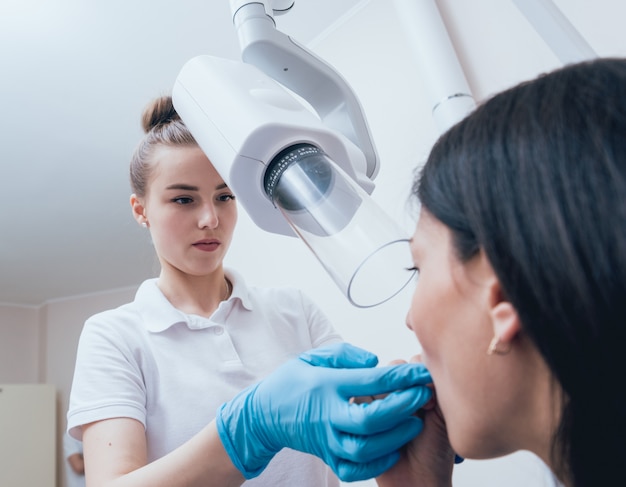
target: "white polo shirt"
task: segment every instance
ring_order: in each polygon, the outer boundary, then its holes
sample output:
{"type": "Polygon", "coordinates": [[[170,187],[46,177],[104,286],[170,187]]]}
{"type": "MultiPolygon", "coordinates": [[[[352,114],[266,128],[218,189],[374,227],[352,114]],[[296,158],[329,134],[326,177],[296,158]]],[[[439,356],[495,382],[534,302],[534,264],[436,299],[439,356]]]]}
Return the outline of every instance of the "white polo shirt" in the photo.
{"type": "MultiPolygon", "coordinates": [[[[80,425],[109,418],[126,417],[140,421],[146,428],[149,462],[161,457],[183,444],[213,420],[219,406],[247,386],[257,382],[287,360],[306,350],[341,340],[324,314],[300,290],[289,288],[248,288],[239,274],[229,269],[226,274],[234,287],[230,299],[221,303],[210,318],[186,314],[173,307],[159,289],[154,278],[141,283],[133,302],[95,315],[86,321],[79,343],[68,414],[68,430],[77,438],[81,437],[80,425]]],[[[263,474],[244,485],[296,485],[300,487],[335,486],[339,484],[320,459],[286,449],[275,457],[263,474]]]]}

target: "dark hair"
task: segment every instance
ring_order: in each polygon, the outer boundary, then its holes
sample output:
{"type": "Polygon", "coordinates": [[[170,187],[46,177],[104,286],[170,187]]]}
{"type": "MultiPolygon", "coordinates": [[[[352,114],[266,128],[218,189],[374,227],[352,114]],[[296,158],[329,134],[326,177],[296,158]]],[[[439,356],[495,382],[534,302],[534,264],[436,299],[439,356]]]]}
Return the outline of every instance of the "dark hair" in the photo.
{"type": "Polygon", "coordinates": [[[551,448],[557,469],[576,486],[611,485],[623,475],[623,463],[626,456],[626,322],[626,59],[599,59],[565,67],[510,89],[488,100],[439,139],[414,184],[414,192],[426,210],[451,229],[456,254],[464,262],[483,249],[508,297],[518,312],[525,332],[534,342],[563,390],[564,404],[561,421],[551,448]]]}
{"type": "Polygon", "coordinates": [[[140,197],[145,196],[147,189],[147,183],[152,170],[151,159],[156,147],[161,145],[170,146],[197,146],[197,143],[175,110],[171,96],[162,96],[150,102],[143,112],[141,121],[143,130],[146,134],[137,147],[132,157],[130,165],[130,177],[132,191],[140,197]]]}

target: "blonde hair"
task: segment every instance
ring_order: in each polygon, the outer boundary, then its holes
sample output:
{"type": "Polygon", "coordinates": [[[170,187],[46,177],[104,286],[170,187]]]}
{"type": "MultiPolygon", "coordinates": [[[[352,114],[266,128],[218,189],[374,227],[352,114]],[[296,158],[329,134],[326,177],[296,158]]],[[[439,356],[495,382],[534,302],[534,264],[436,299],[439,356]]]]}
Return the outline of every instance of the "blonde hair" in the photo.
{"type": "Polygon", "coordinates": [[[136,148],[130,161],[130,179],[132,191],[141,198],[146,195],[147,185],[153,166],[151,162],[155,149],[159,146],[182,147],[197,146],[197,143],[174,108],[171,96],[162,96],[155,99],[146,106],[141,118],[141,122],[145,135],[136,148]]]}

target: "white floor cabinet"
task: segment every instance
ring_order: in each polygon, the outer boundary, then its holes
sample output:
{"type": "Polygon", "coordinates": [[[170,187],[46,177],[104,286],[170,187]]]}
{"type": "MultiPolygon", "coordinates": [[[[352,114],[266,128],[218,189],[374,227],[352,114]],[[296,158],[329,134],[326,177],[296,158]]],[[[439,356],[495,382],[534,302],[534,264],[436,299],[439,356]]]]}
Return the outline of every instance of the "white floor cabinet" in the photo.
{"type": "Polygon", "coordinates": [[[0,384],[0,487],[55,487],[56,483],[56,392],[53,385],[33,384],[0,384]]]}

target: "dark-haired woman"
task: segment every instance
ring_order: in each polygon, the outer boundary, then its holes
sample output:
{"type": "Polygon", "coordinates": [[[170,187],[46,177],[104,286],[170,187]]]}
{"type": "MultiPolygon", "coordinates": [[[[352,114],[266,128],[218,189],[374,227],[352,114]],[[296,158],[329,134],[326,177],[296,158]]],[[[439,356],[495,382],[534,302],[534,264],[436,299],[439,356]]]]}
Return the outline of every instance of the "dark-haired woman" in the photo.
{"type": "Polygon", "coordinates": [[[545,462],[565,487],[617,485],[623,477],[623,462],[626,457],[626,353],[626,59],[601,59],[565,67],[492,97],[438,140],[413,187],[422,207],[412,243],[413,262],[420,272],[407,320],[423,347],[422,358],[434,378],[437,406],[426,411],[424,431],[405,450],[402,461],[378,480],[381,486],[450,485],[454,451],[466,458],[483,459],[502,456],[520,450],[530,450],[545,462]]]}

